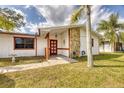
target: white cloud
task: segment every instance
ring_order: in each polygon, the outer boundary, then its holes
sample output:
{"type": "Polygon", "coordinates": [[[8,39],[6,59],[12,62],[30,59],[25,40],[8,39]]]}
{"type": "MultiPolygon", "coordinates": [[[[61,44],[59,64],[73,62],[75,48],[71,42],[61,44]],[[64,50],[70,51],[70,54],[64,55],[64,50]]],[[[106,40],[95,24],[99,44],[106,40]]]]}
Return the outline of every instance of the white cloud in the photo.
{"type": "MultiPolygon", "coordinates": [[[[109,10],[111,9],[106,8],[102,8],[102,6],[92,6],[94,7],[90,10],[92,10],[91,17],[92,25],[95,30],[97,28],[97,24],[101,21],[99,20],[108,20],[110,15],[116,12],[109,10]]],[[[122,23],[123,22],[124,24],[124,18],[123,17],[119,17],[119,20],[118,21],[122,23]]]]}
{"type": "MultiPolygon", "coordinates": [[[[17,32],[25,33],[29,32],[28,33],[32,32],[30,33],[35,33],[37,30],[37,28],[39,24],[35,24],[28,22],[26,18],[29,17],[21,11],[21,10],[13,8],[10,8],[20,14],[24,17],[24,22],[27,24],[25,26],[18,29],[13,29],[17,32]],[[28,28],[28,32],[27,30],[28,28]]],[[[25,8],[29,8],[31,6],[25,6],[25,8]]]]}
{"type": "Polygon", "coordinates": [[[27,5],[24,7],[25,9],[30,8],[30,5],[27,5]]]}
{"type": "MultiPolygon", "coordinates": [[[[56,6],[55,5],[49,6],[48,5],[44,6],[43,5],[41,6],[35,6],[42,16],[43,15],[46,19],[47,23],[44,24],[47,25],[45,24],[50,25],[60,25],[69,24],[70,22],[70,20],[73,10],[74,12],[75,6],[69,6],[63,5],[65,6],[60,5],[56,6]]],[[[93,26],[95,26],[99,21],[103,19],[107,19],[113,12],[110,12],[109,9],[102,9],[102,5],[97,5],[99,6],[92,6],[91,11],[92,11],[91,14],[91,21],[93,26]]],[[[84,23],[86,21],[84,17],[80,19],[78,23],[84,23]]]]}
{"type": "Polygon", "coordinates": [[[25,27],[21,27],[19,28],[15,28],[14,31],[17,32],[22,33],[26,33],[25,27]]]}
{"type": "Polygon", "coordinates": [[[29,31],[34,33],[38,31],[37,30],[38,24],[34,24],[30,23],[25,26],[31,30],[29,31]]]}
{"type": "Polygon", "coordinates": [[[120,23],[124,23],[124,18],[123,17],[119,17],[119,21],[120,23]]]}
{"type": "Polygon", "coordinates": [[[25,26],[18,29],[15,29],[16,32],[27,33],[35,33],[39,30],[37,29],[39,24],[27,23],[25,26]]]}
{"type": "Polygon", "coordinates": [[[92,22],[95,23],[100,21],[101,20],[106,19],[114,12],[109,11],[109,9],[101,9],[102,6],[93,6],[95,7],[93,11],[92,12],[91,19],[92,17],[92,22]]]}
{"type": "Polygon", "coordinates": [[[72,12],[74,8],[74,6],[59,5],[58,6],[56,5],[47,6],[43,5],[45,6],[41,5],[43,6],[36,6],[37,10],[46,18],[47,24],[52,25],[59,25],[68,24],[70,19],[70,17],[69,19],[70,15],[72,12]]]}
{"type": "Polygon", "coordinates": [[[108,18],[113,12],[112,12],[108,9],[102,8],[102,5],[96,5],[98,6],[93,6],[91,10],[91,22],[94,29],[98,28],[97,27],[97,25],[100,21],[101,20],[107,20],[108,18]]]}
{"type": "MultiPolygon", "coordinates": [[[[48,5],[44,6],[46,5],[38,5],[40,6],[35,6],[39,13],[39,15],[43,15],[45,18],[47,22],[42,22],[38,24],[28,23],[26,20],[26,16],[22,11],[15,9],[14,10],[21,14],[25,16],[25,20],[27,24],[26,25],[25,27],[31,30],[30,31],[30,32],[34,32],[33,33],[37,31],[37,27],[51,26],[58,25],[65,25],[70,23],[70,20],[73,10],[74,12],[75,6],[71,6],[59,5],[58,6],[52,5],[53,6],[48,5]]],[[[97,23],[101,22],[99,21],[102,20],[107,20],[109,16],[113,13],[115,13],[111,11],[108,9],[104,8],[103,9],[101,5],[98,6],[92,6],[91,11],[91,20],[93,28],[96,29],[97,27],[97,23]]],[[[83,17],[83,19],[81,19],[80,18],[79,23],[84,23],[86,21],[83,17]]],[[[25,28],[23,26],[21,29],[22,32],[27,32],[25,28]]],[[[124,18],[120,17],[119,20],[119,22],[123,22],[124,20],[124,18]]],[[[31,6],[27,6],[24,8],[28,8],[31,6]]]]}

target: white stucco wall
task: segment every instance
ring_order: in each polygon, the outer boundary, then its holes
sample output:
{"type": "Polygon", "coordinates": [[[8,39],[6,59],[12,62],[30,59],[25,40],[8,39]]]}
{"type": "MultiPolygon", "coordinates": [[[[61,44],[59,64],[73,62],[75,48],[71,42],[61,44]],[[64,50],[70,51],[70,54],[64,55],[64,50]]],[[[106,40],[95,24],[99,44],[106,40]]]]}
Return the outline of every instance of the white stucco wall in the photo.
{"type": "MultiPolygon", "coordinates": [[[[64,31],[61,35],[61,48],[69,48],[69,43],[68,30],[64,31]]],[[[67,56],[69,56],[69,50],[61,50],[61,54],[67,56]]]]}
{"type": "Polygon", "coordinates": [[[101,47],[98,48],[100,48],[100,52],[113,52],[111,48],[112,47],[110,43],[109,42],[105,42],[103,46],[103,44],[99,46],[101,47]]]}
{"type": "MultiPolygon", "coordinates": [[[[84,31],[81,27],[80,32],[80,51],[85,51],[86,55],[87,54],[87,50],[86,39],[86,31],[84,31]]],[[[98,55],[99,53],[99,46],[98,37],[95,36],[91,34],[91,36],[94,40],[94,46],[92,47],[92,51],[93,55],[98,55]]],[[[80,54],[81,54],[81,53],[80,52],[80,54]]]]}
{"type": "MultiPolygon", "coordinates": [[[[19,50],[18,48],[18,50],[14,50],[14,37],[19,37],[20,35],[12,35],[4,34],[0,34],[0,58],[3,58],[10,57],[10,55],[14,53],[15,54],[18,56],[35,56],[36,54],[36,49],[35,51],[36,47],[35,45],[34,49],[23,49],[19,50]]],[[[40,37],[38,37],[37,42],[38,46],[37,44],[37,53],[40,57],[40,55],[44,55],[44,49],[46,45],[46,41],[40,37]]],[[[33,37],[31,36],[23,36],[21,35],[21,37],[33,37]]],[[[35,41],[34,43],[36,43],[35,41]]]]}
{"type": "Polygon", "coordinates": [[[45,49],[47,46],[47,39],[46,39],[43,37],[37,37],[37,56],[44,56],[45,54],[45,49]]]}
{"type": "Polygon", "coordinates": [[[0,58],[6,57],[10,57],[9,56],[13,51],[12,52],[13,48],[12,45],[13,47],[12,43],[12,39],[13,41],[12,36],[8,35],[1,35],[0,33],[0,58]]]}
{"type": "MultiPolygon", "coordinates": [[[[20,36],[18,35],[12,35],[4,34],[0,34],[0,58],[10,57],[9,55],[13,53],[17,54],[17,56],[35,56],[36,54],[36,45],[35,48],[30,50],[31,49],[23,50],[24,49],[20,50],[14,50],[14,38],[12,37],[16,36],[20,36]]],[[[51,33],[50,35],[50,39],[54,39],[58,40],[58,48],[69,48],[69,43],[68,30],[66,30],[68,29],[64,30],[60,33],[57,33],[57,36],[56,38],[55,35],[56,33],[51,33]]],[[[38,37],[37,40],[37,54],[38,56],[42,56],[45,55],[45,50],[44,50],[47,46],[47,40],[43,37],[38,37]]],[[[82,29],[81,28],[80,35],[80,51],[85,51],[86,53],[86,31],[85,31],[82,29]]],[[[92,36],[92,37],[94,40],[94,47],[92,48],[93,54],[97,55],[98,53],[99,55],[99,49],[98,38],[96,36],[92,36]]],[[[61,55],[69,56],[69,50],[58,50],[58,54],[63,54],[61,55]]],[[[20,35],[22,36],[20,37],[26,37],[24,36],[20,35]]],[[[31,37],[33,36],[29,36],[27,37],[31,37]]]]}

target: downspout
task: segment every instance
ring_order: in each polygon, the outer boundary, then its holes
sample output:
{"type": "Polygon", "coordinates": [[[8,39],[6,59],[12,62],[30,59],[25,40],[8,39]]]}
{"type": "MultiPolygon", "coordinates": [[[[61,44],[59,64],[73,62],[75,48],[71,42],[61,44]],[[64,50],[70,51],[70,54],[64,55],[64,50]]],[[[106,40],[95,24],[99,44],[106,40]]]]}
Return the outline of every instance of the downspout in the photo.
{"type": "Polygon", "coordinates": [[[68,30],[68,35],[69,45],[68,43],[69,49],[69,58],[71,58],[70,47],[70,27],[68,30]]]}
{"type": "Polygon", "coordinates": [[[35,56],[37,56],[37,36],[40,36],[41,32],[40,34],[40,28],[38,28],[38,33],[35,34],[35,45],[36,43],[35,48],[35,56]]]}

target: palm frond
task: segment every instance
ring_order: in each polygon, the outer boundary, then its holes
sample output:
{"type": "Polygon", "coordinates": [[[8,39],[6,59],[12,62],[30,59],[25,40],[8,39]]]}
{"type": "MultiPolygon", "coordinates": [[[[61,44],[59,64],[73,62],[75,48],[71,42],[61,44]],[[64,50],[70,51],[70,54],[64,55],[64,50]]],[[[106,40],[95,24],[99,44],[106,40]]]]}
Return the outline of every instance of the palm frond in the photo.
{"type": "Polygon", "coordinates": [[[115,26],[120,29],[124,29],[124,23],[119,23],[115,26]]]}
{"type": "MultiPolygon", "coordinates": [[[[108,20],[101,20],[99,24],[98,22],[98,26],[97,31],[100,32],[104,32],[104,34],[105,38],[110,40],[111,43],[116,42],[118,40],[117,33],[117,31],[118,33],[120,29],[124,29],[124,23],[119,23],[118,18],[119,20],[119,16],[118,13],[116,14],[112,14],[110,15],[108,20]]],[[[118,37],[124,40],[124,34],[121,34],[121,36],[119,35],[121,37],[118,37]]]]}
{"type": "Polygon", "coordinates": [[[116,27],[117,23],[118,25],[118,20],[119,16],[118,13],[116,14],[111,14],[109,18],[109,20],[110,24],[114,27],[116,27]]]}
{"type": "Polygon", "coordinates": [[[75,23],[76,22],[80,19],[81,14],[84,9],[84,6],[79,7],[81,8],[75,10],[72,15],[71,18],[71,24],[75,23]]]}
{"type": "Polygon", "coordinates": [[[98,32],[102,31],[109,30],[108,27],[109,29],[109,25],[107,21],[103,20],[101,20],[99,24],[98,22],[98,26],[97,30],[98,32]]]}

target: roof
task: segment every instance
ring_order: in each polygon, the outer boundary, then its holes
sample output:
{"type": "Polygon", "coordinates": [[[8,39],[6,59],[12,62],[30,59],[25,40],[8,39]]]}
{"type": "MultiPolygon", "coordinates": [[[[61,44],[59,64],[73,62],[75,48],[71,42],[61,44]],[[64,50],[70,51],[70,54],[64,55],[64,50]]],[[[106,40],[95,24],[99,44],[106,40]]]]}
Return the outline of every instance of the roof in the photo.
{"type": "MultiPolygon", "coordinates": [[[[6,32],[0,31],[0,34],[4,34],[15,35],[19,35],[32,36],[38,36],[42,33],[39,32],[42,32],[42,31],[45,33],[49,32],[50,30],[59,29],[65,29],[79,27],[83,27],[81,28],[85,29],[85,26],[82,24],[76,24],[78,25],[74,24],[76,25],[72,25],[58,26],[44,27],[39,27],[38,30],[40,31],[37,31],[40,33],[37,34],[32,34],[24,33],[10,32],[6,32]],[[41,30],[39,30],[39,29],[40,29],[41,30]],[[45,30],[46,31],[44,31],[44,30],[45,30]]],[[[92,31],[92,34],[98,37],[101,37],[99,34],[94,31],[92,31]]]]}
{"type": "Polygon", "coordinates": [[[39,29],[45,29],[43,30],[48,29],[57,29],[68,28],[81,27],[85,28],[84,24],[75,24],[73,25],[67,25],[59,26],[55,26],[43,27],[39,27],[39,29]]]}
{"type": "Polygon", "coordinates": [[[30,36],[34,36],[36,35],[24,33],[20,33],[10,32],[1,32],[0,30],[0,34],[4,34],[13,35],[21,35],[30,36]]]}
{"type": "MultiPolygon", "coordinates": [[[[41,30],[39,31],[46,33],[51,31],[55,29],[65,29],[66,27],[66,29],[70,28],[81,27],[84,29],[86,29],[87,28],[83,25],[85,24],[73,24],[75,25],[70,25],[60,26],[56,26],[42,27],[37,28],[41,30]]],[[[94,31],[91,32],[91,33],[96,36],[99,37],[101,37],[101,35],[100,35],[94,31]]],[[[85,31],[86,31],[87,30],[85,30],[85,31]]]]}

